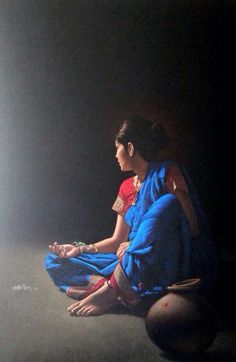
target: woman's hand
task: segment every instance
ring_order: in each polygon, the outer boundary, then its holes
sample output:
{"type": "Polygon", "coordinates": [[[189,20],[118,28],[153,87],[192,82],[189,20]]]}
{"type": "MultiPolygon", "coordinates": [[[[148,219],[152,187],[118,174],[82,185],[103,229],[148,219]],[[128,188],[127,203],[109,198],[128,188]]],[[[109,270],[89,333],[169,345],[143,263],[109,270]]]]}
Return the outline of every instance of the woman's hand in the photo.
{"type": "Polygon", "coordinates": [[[71,244],[64,244],[60,245],[56,242],[54,242],[53,245],[49,245],[49,250],[57,255],[61,258],[67,258],[76,256],[80,254],[80,248],[78,247],[76,247],[71,244]]]}
{"type": "Polygon", "coordinates": [[[125,252],[129,245],[129,242],[122,242],[119,247],[116,253],[116,254],[118,258],[118,259],[122,258],[125,252]]]}

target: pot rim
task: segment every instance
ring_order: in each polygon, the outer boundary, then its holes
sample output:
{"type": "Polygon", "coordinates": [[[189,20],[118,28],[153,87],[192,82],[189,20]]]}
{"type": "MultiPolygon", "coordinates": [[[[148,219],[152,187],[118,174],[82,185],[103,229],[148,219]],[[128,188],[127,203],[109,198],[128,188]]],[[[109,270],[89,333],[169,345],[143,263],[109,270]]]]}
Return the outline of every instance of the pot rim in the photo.
{"type": "Polygon", "coordinates": [[[167,287],[167,290],[170,291],[177,291],[175,292],[182,291],[191,291],[197,289],[201,283],[201,279],[199,278],[189,278],[191,279],[186,279],[175,283],[170,286],[167,287]]]}

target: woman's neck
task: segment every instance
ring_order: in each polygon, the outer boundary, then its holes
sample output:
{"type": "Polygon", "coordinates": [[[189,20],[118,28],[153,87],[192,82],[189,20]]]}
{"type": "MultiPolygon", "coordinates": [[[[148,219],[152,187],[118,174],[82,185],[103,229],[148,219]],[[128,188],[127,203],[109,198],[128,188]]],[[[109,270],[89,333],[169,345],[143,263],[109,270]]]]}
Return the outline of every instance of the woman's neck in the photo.
{"type": "Polygon", "coordinates": [[[144,182],[143,181],[146,175],[148,166],[148,162],[142,159],[137,162],[137,164],[133,169],[134,173],[137,175],[140,182],[144,182]]]}

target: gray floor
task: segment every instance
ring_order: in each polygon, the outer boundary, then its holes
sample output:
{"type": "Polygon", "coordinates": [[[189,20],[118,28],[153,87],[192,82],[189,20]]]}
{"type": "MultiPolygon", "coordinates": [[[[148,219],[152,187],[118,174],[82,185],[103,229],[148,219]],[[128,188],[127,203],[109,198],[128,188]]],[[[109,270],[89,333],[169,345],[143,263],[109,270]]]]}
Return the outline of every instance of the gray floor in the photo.
{"type": "MultiPolygon", "coordinates": [[[[0,266],[1,284],[1,308],[0,319],[1,323],[0,342],[0,362],[15,361],[130,361],[165,361],[174,359],[163,354],[150,340],[146,332],[143,318],[132,314],[121,314],[119,310],[99,317],[70,317],[66,311],[66,307],[71,301],[65,294],[61,293],[53,285],[43,267],[44,256],[47,252],[47,241],[45,241],[45,247],[34,242],[28,242],[5,240],[0,244],[1,261],[0,266]]],[[[220,331],[214,343],[204,356],[197,358],[202,361],[223,361],[227,362],[236,360],[235,348],[236,332],[222,323],[220,331]]]]}

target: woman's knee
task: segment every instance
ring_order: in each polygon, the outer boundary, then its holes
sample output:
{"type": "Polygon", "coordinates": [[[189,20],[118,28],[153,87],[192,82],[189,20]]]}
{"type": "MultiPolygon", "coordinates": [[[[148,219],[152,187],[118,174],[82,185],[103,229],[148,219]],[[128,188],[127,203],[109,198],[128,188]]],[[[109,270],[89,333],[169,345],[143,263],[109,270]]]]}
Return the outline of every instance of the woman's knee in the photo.
{"type": "Polygon", "coordinates": [[[169,193],[162,196],[157,200],[153,203],[151,207],[145,216],[146,217],[155,216],[156,218],[163,217],[169,217],[167,218],[174,217],[179,217],[181,209],[180,206],[179,202],[176,196],[172,194],[169,193]]]}

